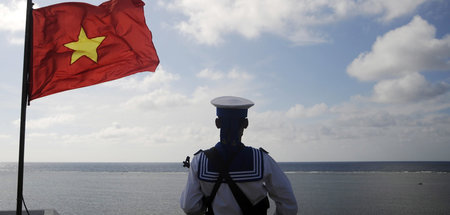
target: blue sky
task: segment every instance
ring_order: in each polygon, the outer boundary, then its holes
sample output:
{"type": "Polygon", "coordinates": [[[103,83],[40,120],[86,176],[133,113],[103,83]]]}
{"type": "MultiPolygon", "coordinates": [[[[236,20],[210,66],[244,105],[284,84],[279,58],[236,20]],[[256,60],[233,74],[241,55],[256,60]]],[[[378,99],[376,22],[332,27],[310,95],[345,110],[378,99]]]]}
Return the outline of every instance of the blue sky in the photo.
{"type": "MultiPolygon", "coordinates": [[[[450,2],[445,0],[359,1],[345,0],[304,1],[300,0],[154,0],[145,2],[145,14],[161,63],[155,73],[144,72],[112,82],[64,92],[33,100],[27,111],[26,161],[73,162],[153,162],[180,161],[202,148],[209,148],[218,141],[219,131],[214,127],[215,111],[209,100],[219,96],[230,95],[245,97],[256,103],[249,111],[250,126],[244,133],[243,142],[247,145],[265,148],[278,161],[368,161],[401,160],[450,160],[450,2]]],[[[0,87],[0,161],[17,161],[25,15],[25,0],[7,0],[0,3],[0,39],[2,65],[0,87]]],[[[37,8],[64,1],[34,0],[37,8]]],[[[86,0],[84,2],[97,5],[104,1],[86,0]]]]}

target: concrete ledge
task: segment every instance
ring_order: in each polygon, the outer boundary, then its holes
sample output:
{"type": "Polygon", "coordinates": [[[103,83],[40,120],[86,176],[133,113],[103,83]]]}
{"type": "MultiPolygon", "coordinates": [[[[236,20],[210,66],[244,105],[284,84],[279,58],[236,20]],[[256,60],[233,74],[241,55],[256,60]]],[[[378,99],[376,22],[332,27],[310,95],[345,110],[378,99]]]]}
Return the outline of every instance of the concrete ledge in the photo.
{"type": "MultiPolygon", "coordinates": [[[[44,210],[29,210],[29,214],[32,215],[59,215],[56,210],[50,209],[46,209],[44,210]]],[[[16,211],[0,211],[0,215],[15,215],[16,213],[16,211]]],[[[23,210],[22,215],[28,215],[28,214],[25,210],[24,212],[23,210]]]]}

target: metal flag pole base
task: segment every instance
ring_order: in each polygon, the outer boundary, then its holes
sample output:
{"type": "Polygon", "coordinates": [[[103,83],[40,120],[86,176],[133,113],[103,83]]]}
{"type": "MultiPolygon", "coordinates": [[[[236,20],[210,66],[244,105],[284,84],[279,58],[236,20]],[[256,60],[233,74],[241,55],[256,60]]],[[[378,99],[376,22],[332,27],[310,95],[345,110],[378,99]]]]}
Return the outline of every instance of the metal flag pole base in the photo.
{"type": "Polygon", "coordinates": [[[20,127],[19,150],[18,173],[17,201],[16,215],[22,215],[23,187],[23,183],[24,161],[25,135],[26,115],[26,111],[28,99],[28,83],[29,73],[31,66],[30,60],[31,62],[32,34],[32,28],[33,24],[32,19],[32,0],[27,0],[26,21],[24,52],[23,74],[22,85],[21,115],[20,127]]]}

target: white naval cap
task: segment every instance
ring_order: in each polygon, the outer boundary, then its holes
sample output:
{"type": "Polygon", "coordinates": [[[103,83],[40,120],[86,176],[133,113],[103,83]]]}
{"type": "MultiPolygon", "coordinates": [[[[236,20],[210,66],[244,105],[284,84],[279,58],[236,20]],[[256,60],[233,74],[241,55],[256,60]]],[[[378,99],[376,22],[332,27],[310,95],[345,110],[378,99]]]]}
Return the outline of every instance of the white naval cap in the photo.
{"type": "Polygon", "coordinates": [[[221,96],[211,100],[211,104],[215,106],[217,109],[217,116],[222,117],[233,117],[231,116],[246,117],[247,115],[247,111],[250,107],[254,105],[255,104],[251,101],[247,99],[239,97],[233,96],[221,96]]]}
{"type": "Polygon", "coordinates": [[[218,108],[235,109],[247,109],[254,105],[255,104],[251,101],[247,99],[239,97],[231,96],[221,96],[211,100],[211,104],[212,104],[218,108]]]}

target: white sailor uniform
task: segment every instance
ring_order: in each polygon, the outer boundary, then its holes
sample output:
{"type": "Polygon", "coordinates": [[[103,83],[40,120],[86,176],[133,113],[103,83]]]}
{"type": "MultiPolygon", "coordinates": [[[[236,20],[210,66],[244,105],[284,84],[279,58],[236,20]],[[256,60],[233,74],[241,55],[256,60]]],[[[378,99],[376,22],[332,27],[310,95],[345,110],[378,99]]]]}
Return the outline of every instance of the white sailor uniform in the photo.
{"type": "MultiPolygon", "coordinates": [[[[289,181],[286,176],[275,161],[262,149],[257,149],[250,147],[245,147],[231,162],[229,175],[252,203],[255,204],[262,200],[268,195],[276,204],[276,214],[288,215],[297,214],[298,206],[289,181]]],[[[180,201],[181,207],[186,214],[202,214],[205,209],[205,205],[203,205],[202,198],[210,195],[212,191],[219,174],[213,163],[209,162],[204,152],[199,152],[193,158],[190,169],[186,186],[181,196],[180,201]]],[[[227,183],[222,183],[217,192],[212,205],[213,210],[215,215],[235,215],[242,214],[241,210],[232,193],[227,183]]]]}

